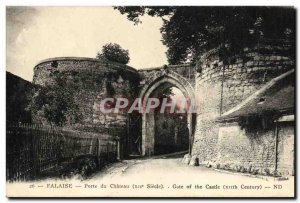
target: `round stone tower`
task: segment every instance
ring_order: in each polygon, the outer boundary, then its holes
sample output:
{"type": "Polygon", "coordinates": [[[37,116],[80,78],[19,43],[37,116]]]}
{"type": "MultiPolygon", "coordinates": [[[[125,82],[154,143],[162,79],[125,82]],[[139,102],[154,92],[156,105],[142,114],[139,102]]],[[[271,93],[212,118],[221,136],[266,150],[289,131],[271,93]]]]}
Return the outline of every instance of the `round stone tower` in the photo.
{"type": "MultiPolygon", "coordinates": [[[[94,134],[105,133],[111,134],[121,137],[122,133],[126,133],[127,116],[125,112],[121,112],[112,114],[105,114],[100,111],[99,104],[105,98],[135,98],[137,94],[139,82],[139,74],[135,69],[125,65],[108,61],[89,58],[71,57],[64,57],[60,58],[53,58],[42,61],[35,66],[34,69],[33,83],[42,88],[54,86],[60,81],[60,85],[56,85],[56,88],[62,88],[62,91],[67,91],[71,97],[70,97],[74,104],[74,108],[70,111],[75,111],[78,116],[76,119],[67,116],[64,128],[80,131],[84,133],[96,133],[94,134]]],[[[38,114],[33,116],[36,122],[46,122],[46,119],[39,114],[38,114]]]]}
{"type": "Polygon", "coordinates": [[[193,148],[193,155],[198,156],[201,163],[212,162],[218,158],[218,140],[219,124],[217,120],[222,114],[228,111],[240,103],[248,97],[257,91],[272,79],[294,68],[295,64],[293,42],[269,40],[262,41],[253,48],[244,48],[243,52],[233,57],[228,57],[226,62],[221,60],[219,56],[220,51],[218,48],[213,49],[202,55],[197,63],[197,69],[195,93],[200,109],[197,116],[197,124],[193,148]]]}

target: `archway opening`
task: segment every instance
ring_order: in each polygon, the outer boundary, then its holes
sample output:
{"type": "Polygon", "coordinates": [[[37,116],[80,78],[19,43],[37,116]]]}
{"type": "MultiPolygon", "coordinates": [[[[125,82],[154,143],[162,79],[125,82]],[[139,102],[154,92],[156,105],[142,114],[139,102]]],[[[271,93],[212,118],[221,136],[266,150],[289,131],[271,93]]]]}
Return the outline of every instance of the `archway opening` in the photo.
{"type": "MultiPolygon", "coordinates": [[[[160,154],[170,153],[183,150],[187,148],[189,149],[189,153],[191,153],[192,137],[194,130],[193,115],[191,112],[175,113],[168,115],[157,114],[157,109],[148,113],[142,115],[142,155],[150,156],[160,154]],[[164,120],[168,116],[168,121],[164,120]]],[[[155,83],[150,84],[147,89],[142,95],[143,105],[147,105],[153,98],[158,98],[163,99],[164,95],[172,90],[174,91],[172,94],[173,99],[177,97],[181,97],[184,95],[182,99],[184,99],[186,104],[192,101],[194,97],[192,89],[186,84],[182,85],[183,81],[179,81],[173,78],[167,77],[163,77],[158,79],[157,79],[155,83]]],[[[184,104],[183,106],[185,109],[186,107],[184,104]]],[[[160,102],[161,105],[164,102],[160,102]]],[[[160,106],[157,108],[160,109],[160,106]]],[[[188,111],[188,107],[186,110],[188,111]]]]}
{"type": "Polygon", "coordinates": [[[172,153],[182,151],[187,151],[189,148],[189,140],[188,117],[186,109],[181,109],[182,102],[185,98],[185,97],[181,90],[174,86],[169,87],[169,85],[162,85],[161,87],[154,91],[151,97],[155,96],[160,100],[162,105],[164,98],[169,104],[173,103],[174,107],[170,106],[166,106],[165,108],[160,105],[154,110],[154,155],[158,155],[172,153]],[[162,108],[164,109],[162,112],[162,108]]]}

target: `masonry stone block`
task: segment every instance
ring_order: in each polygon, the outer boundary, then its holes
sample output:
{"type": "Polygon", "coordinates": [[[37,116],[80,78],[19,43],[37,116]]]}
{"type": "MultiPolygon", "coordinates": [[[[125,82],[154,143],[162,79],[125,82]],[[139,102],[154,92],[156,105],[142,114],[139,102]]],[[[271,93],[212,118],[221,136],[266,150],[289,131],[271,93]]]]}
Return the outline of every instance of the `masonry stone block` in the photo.
{"type": "MultiPolygon", "coordinates": [[[[262,86],[275,77],[293,68],[294,58],[283,58],[287,61],[282,60],[282,56],[274,54],[275,52],[270,45],[269,53],[259,53],[255,50],[252,50],[248,48],[244,49],[245,55],[249,57],[246,63],[243,63],[243,59],[238,56],[234,63],[228,65],[223,78],[223,73],[216,76],[213,81],[205,75],[198,73],[196,79],[196,95],[201,98],[199,104],[201,110],[197,116],[197,129],[195,136],[192,154],[198,157],[200,164],[204,164],[209,161],[215,163],[214,166],[218,165],[227,166],[232,168],[240,164],[249,169],[250,165],[257,170],[263,171],[265,166],[272,167],[273,154],[270,154],[269,157],[262,158],[262,146],[266,144],[270,146],[269,151],[271,153],[272,149],[271,145],[270,136],[267,132],[263,134],[260,143],[255,144],[253,139],[245,136],[242,132],[238,133],[236,132],[230,133],[226,136],[219,135],[220,133],[219,129],[221,128],[216,120],[223,113],[229,110],[244,100],[262,86]],[[230,138],[237,134],[240,136],[230,138]],[[230,74],[234,69],[234,75],[230,74]],[[253,152],[253,146],[256,149],[253,152]]],[[[216,51],[214,56],[209,56],[205,55],[200,59],[200,63],[203,64],[203,72],[210,72],[211,67],[206,65],[212,61],[215,62],[218,55],[216,51]]],[[[222,72],[221,66],[215,70],[222,72]]]]}

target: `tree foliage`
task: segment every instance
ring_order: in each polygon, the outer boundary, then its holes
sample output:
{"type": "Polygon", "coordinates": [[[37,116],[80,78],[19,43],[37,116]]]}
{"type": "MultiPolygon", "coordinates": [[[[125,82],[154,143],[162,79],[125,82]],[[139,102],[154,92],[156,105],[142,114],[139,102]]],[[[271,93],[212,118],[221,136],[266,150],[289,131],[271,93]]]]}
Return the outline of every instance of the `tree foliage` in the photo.
{"type": "Polygon", "coordinates": [[[68,88],[68,91],[66,91],[67,84],[67,80],[61,75],[57,75],[55,78],[55,83],[51,85],[44,87],[37,87],[34,91],[29,108],[32,112],[34,114],[41,116],[46,119],[49,124],[52,125],[63,126],[67,121],[69,124],[77,122],[80,116],[78,112],[78,107],[74,100],[74,90],[68,88]]]}
{"type": "Polygon", "coordinates": [[[100,59],[106,59],[110,61],[126,64],[128,63],[130,59],[129,55],[129,51],[124,49],[118,44],[112,43],[108,43],[103,46],[101,51],[97,53],[97,58],[100,59]]]}
{"type": "Polygon", "coordinates": [[[161,17],[163,21],[163,25],[160,30],[162,34],[162,41],[168,47],[167,56],[169,64],[177,64],[196,60],[199,55],[213,48],[220,47],[220,51],[221,57],[226,58],[231,55],[241,52],[244,47],[253,47],[260,39],[273,39],[294,40],[295,24],[295,9],[288,7],[175,7],[142,7],[115,7],[122,14],[126,15],[128,19],[136,24],[141,23],[140,16],[147,15],[157,17],[161,17]]]}

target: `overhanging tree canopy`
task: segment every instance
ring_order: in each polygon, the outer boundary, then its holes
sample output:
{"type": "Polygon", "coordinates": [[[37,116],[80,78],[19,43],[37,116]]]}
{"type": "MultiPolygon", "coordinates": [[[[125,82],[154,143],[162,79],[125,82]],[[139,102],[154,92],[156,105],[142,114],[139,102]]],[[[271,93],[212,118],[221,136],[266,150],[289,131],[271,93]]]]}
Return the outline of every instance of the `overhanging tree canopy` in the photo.
{"type": "Polygon", "coordinates": [[[141,6],[137,7],[115,7],[122,14],[126,15],[128,19],[136,24],[141,22],[139,17],[145,15],[156,17],[161,17],[163,20],[163,25],[160,30],[162,34],[162,41],[168,48],[167,54],[168,62],[171,64],[183,63],[196,60],[198,55],[212,48],[221,47],[221,57],[227,57],[241,52],[244,47],[251,47],[257,44],[258,40],[266,38],[269,39],[294,40],[295,24],[295,10],[290,7],[178,7],[174,6],[168,7],[148,7],[141,6]]]}

